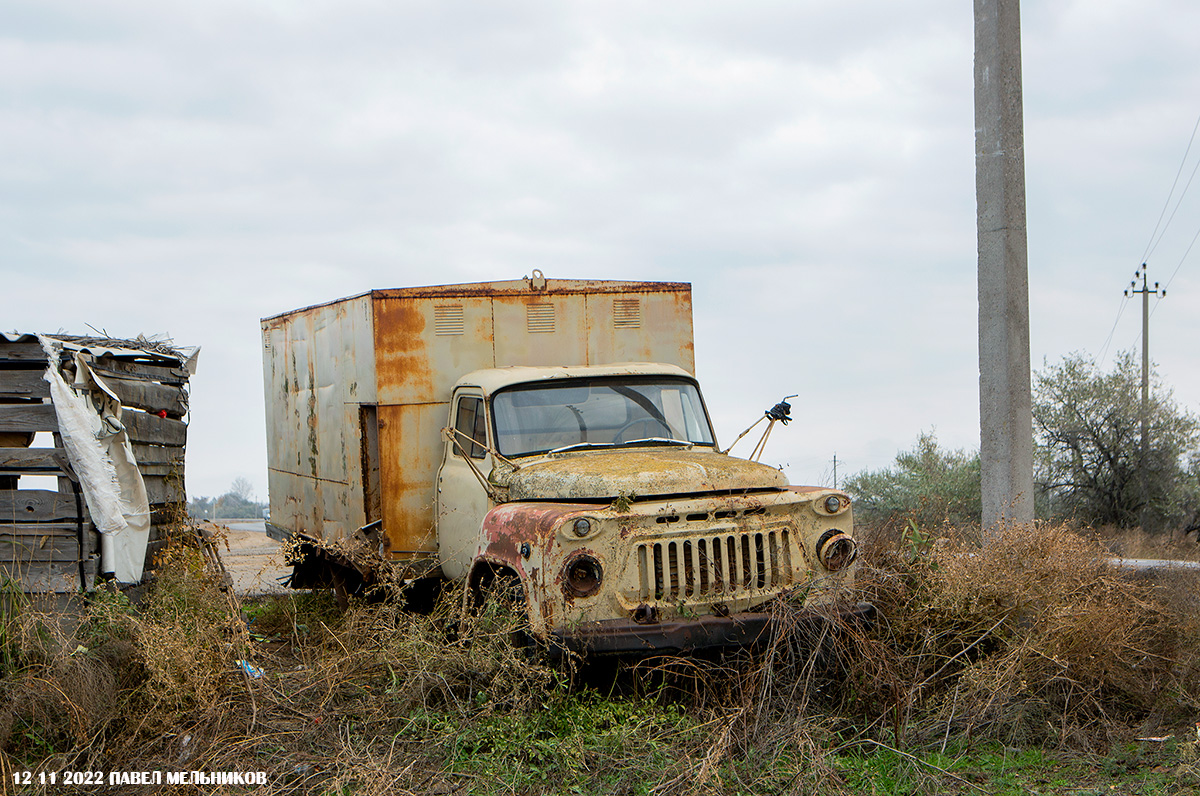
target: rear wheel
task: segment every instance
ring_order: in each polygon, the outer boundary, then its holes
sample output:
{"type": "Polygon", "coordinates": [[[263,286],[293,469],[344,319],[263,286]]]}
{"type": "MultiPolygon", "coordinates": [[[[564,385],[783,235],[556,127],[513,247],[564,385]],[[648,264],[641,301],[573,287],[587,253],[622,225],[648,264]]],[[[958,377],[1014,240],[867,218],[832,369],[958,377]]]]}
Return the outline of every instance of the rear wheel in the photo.
{"type": "Polygon", "coordinates": [[[432,613],[443,593],[446,585],[445,579],[440,577],[425,577],[407,581],[401,589],[400,594],[405,610],[426,615],[432,613]]]}

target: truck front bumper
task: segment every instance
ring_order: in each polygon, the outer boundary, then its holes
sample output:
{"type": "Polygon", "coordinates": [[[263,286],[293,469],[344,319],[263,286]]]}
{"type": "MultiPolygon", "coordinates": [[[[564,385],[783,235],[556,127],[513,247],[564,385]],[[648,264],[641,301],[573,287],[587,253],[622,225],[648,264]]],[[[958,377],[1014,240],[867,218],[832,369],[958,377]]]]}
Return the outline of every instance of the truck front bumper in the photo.
{"type": "MultiPolygon", "coordinates": [[[[643,653],[692,650],[712,647],[757,645],[769,642],[780,628],[782,618],[773,613],[747,612],[728,616],[705,616],[687,620],[640,623],[625,619],[596,622],[573,627],[570,632],[554,631],[551,647],[587,654],[643,653]]],[[[838,608],[828,606],[806,610],[798,616],[788,615],[787,624],[794,632],[804,633],[818,630],[827,623],[837,627],[844,625],[865,626],[872,622],[876,614],[874,605],[866,601],[838,608]]]]}

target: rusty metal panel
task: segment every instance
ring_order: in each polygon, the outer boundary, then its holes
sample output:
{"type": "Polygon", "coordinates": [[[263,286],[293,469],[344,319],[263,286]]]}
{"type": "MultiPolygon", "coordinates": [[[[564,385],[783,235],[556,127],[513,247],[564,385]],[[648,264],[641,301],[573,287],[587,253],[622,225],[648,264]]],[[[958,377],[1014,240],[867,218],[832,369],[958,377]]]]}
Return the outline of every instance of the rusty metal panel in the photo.
{"type": "Polygon", "coordinates": [[[367,295],[267,319],[263,322],[264,362],[272,523],[284,529],[330,539],[341,538],[364,524],[358,404],[375,402],[374,363],[371,305],[367,295]]]}
{"type": "Polygon", "coordinates": [[[439,401],[448,402],[455,383],[461,375],[472,370],[494,366],[491,298],[466,295],[439,297],[380,296],[377,292],[374,302],[375,323],[374,336],[379,403],[394,405],[418,404],[439,401]]]}
{"type": "Polygon", "coordinates": [[[678,290],[632,291],[615,294],[599,293],[587,296],[587,364],[604,364],[618,362],[650,362],[675,364],[695,374],[691,298],[690,288],[684,286],[678,290]]]}
{"type": "Polygon", "coordinates": [[[492,310],[496,329],[495,350],[496,366],[545,365],[587,365],[588,332],[585,294],[572,294],[537,292],[527,292],[523,294],[495,296],[492,300],[492,310]]]}
{"type": "Polygon", "coordinates": [[[447,422],[449,407],[447,403],[378,406],[383,529],[390,558],[402,558],[436,554],[436,536],[434,527],[436,478],[443,448],[440,431],[447,422]]]}

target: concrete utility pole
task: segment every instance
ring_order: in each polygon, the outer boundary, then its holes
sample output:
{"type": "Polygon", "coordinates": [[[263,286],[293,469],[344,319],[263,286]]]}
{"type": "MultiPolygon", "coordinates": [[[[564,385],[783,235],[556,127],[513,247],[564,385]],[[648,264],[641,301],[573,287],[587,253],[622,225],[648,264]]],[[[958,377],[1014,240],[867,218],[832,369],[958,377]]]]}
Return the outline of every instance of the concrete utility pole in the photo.
{"type": "Polygon", "coordinates": [[[978,259],[982,520],[986,540],[1003,522],[1032,522],[1034,514],[1032,466],[1032,423],[1030,374],[1027,249],[1024,175],[1022,95],[1019,0],[975,0],[975,108],[978,259]]]}
{"type": "Polygon", "coordinates": [[[1125,290],[1125,297],[1142,294],[1142,371],[1141,394],[1141,441],[1141,460],[1139,470],[1143,504],[1140,523],[1143,530],[1149,530],[1148,525],[1150,520],[1148,467],[1149,463],[1149,346],[1148,342],[1149,328],[1149,297],[1152,293],[1157,296],[1165,297],[1166,293],[1165,289],[1160,291],[1159,283],[1154,283],[1154,289],[1148,288],[1147,267],[1145,263],[1135,273],[1135,280],[1130,282],[1130,288],[1125,290]],[[1136,280],[1139,276],[1142,280],[1142,288],[1136,289],[1136,280]]]}

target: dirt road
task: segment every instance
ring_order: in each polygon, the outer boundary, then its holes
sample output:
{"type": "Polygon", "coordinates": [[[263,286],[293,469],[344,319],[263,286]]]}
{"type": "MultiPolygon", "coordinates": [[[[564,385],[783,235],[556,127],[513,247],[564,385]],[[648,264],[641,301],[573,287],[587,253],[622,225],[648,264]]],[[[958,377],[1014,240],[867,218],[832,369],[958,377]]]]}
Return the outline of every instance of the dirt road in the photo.
{"type": "Polygon", "coordinates": [[[264,522],[260,520],[234,521],[221,521],[216,527],[225,534],[228,547],[223,543],[220,547],[221,557],[233,581],[235,593],[242,596],[285,592],[280,580],[290,574],[290,567],[285,566],[279,554],[279,543],[266,535],[264,522]]]}

